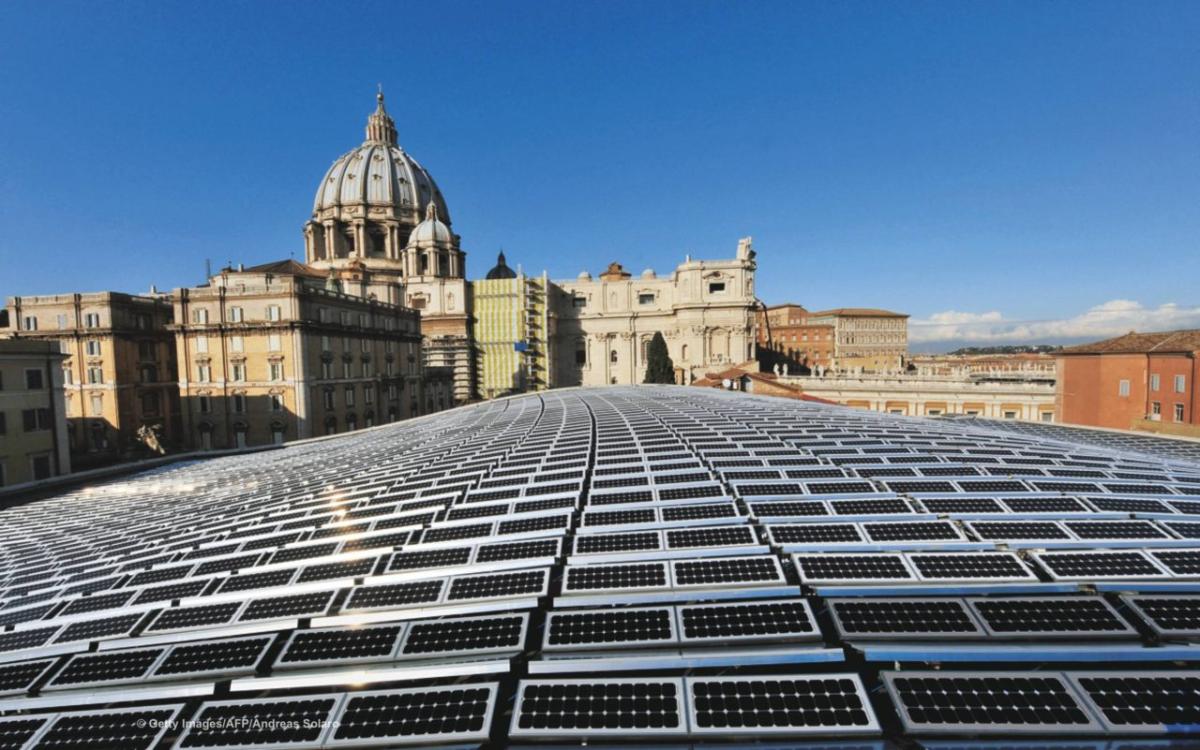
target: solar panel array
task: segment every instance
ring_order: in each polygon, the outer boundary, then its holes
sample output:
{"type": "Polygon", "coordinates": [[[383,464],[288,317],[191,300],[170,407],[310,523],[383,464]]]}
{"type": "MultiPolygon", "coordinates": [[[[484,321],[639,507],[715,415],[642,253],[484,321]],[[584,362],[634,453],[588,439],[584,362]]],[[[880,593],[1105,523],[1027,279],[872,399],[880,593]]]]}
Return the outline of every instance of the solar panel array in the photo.
{"type": "Polygon", "coordinates": [[[786,742],[880,747],[895,740],[937,747],[1010,746],[1016,736],[1039,747],[1064,747],[1068,734],[1096,746],[1150,734],[1182,738],[1200,731],[1200,469],[1185,449],[1160,451],[991,428],[974,421],[917,419],[701,389],[641,387],[559,391],[502,400],[260,454],[181,463],[0,510],[0,748],[297,748],[620,744],[634,746],[786,742]]]}

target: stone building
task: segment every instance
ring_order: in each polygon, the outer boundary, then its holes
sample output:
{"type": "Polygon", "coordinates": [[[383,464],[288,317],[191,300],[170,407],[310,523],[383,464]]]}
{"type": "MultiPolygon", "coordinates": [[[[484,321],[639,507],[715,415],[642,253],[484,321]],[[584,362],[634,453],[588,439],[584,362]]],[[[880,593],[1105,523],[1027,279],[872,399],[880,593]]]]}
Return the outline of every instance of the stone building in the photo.
{"type": "Polygon", "coordinates": [[[576,280],[553,282],[552,307],[556,323],[553,377],[556,385],[596,385],[641,383],[645,374],[648,344],[657,331],[663,334],[680,383],[689,383],[714,369],[755,358],[755,255],[749,237],[740,241],[734,258],[726,260],[685,260],[670,276],[660,277],[649,268],[635,278],[616,262],[597,278],[584,271],[576,280]]]}
{"type": "Polygon", "coordinates": [[[304,227],[306,264],[320,271],[336,270],[346,293],[421,311],[426,365],[451,370],[454,376],[456,402],[475,397],[475,358],[471,340],[471,303],[466,275],[466,255],[461,249],[459,236],[452,233],[449,210],[432,176],[398,144],[395,122],[386,111],[382,92],[378,93],[376,109],[368,118],[365,142],[336,159],[317,187],[312,214],[304,227]]]}
{"type": "Polygon", "coordinates": [[[554,330],[549,305],[550,282],[545,272],[539,277],[530,277],[507,266],[505,256],[501,251],[496,265],[488,273],[485,279],[471,282],[474,316],[472,332],[475,348],[478,354],[479,395],[488,399],[512,393],[544,390],[553,386],[552,371],[554,330]]]}
{"type": "Polygon", "coordinates": [[[178,289],[173,293],[179,391],[188,446],[204,450],[276,443],[346,431],[411,417],[430,409],[447,408],[450,393],[423,394],[419,317],[415,311],[377,299],[343,293],[335,276],[290,260],[238,270],[225,269],[205,286],[178,289]]]}
{"type": "Polygon", "coordinates": [[[808,324],[819,326],[832,326],[834,333],[833,357],[829,368],[843,372],[860,371],[878,373],[898,372],[904,368],[907,355],[907,314],[871,308],[838,308],[808,313],[808,324]]]}
{"type": "Polygon", "coordinates": [[[180,427],[174,340],[167,326],[172,320],[172,303],[163,295],[133,295],[114,292],[17,297],[8,298],[9,335],[18,339],[57,342],[64,354],[62,378],[66,400],[67,433],[76,470],[105,465],[118,460],[148,456],[180,445],[180,427]]]}
{"type": "Polygon", "coordinates": [[[70,448],[63,387],[66,355],[62,353],[59,342],[51,340],[0,340],[0,487],[22,484],[71,472],[70,448]]]}

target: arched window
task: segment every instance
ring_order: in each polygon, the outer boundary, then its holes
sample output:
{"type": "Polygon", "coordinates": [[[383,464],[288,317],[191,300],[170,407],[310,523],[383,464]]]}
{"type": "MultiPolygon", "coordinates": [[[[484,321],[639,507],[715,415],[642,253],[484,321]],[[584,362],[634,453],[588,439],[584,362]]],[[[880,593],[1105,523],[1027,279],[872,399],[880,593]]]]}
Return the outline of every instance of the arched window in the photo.
{"type": "Polygon", "coordinates": [[[614,364],[618,364],[618,353],[615,349],[610,352],[610,363],[614,364]]]}
{"type": "Polygon", "coordinates": [[[681,361],[686,362],[688,359],[688,346],[686,343],[681,345],[681,361]]]}

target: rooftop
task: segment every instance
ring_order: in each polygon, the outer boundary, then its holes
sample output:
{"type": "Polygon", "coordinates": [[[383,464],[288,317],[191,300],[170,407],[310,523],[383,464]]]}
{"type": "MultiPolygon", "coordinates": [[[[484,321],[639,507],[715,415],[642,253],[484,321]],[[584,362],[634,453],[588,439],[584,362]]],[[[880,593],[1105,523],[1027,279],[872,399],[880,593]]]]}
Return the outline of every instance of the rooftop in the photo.
{"type": "Polygon", "coordinates": [[[836,308],[825,310],[808,312],[810,317],[827,316],[862,317],[893,317],[906,318],[911,317],[907,314],[880,309],[868,308],[836,308]]]}
{"type": "Polygon", "coordinates": [[[1200,463],[1155,448],[1081,443],[1070,433],[1020,434],[977,423],[912,418],[701,388],[644,386],[552,391],[472,405],[426,417],[253,454],[177,464],[0,509],[0,714],[5,747],[207,748],[270,747],[531,746],[547,741],[648,747],[774,740],[861,740],[861,747],[918,746],[937,736],[965,749],[1011,745],[1014,734],[1041,747],[1101,748],[1120,738],[1191,736],[1200,721],[1200,596],[1200,463]],[[263,734],[265,721],[291,724],[263,734]]]}
{"type": "Polygon", "coordinates": [[[1200,328],[1174,331],[1141,333],[1133,332],[1114,338],[1065,348],[1058,352],[1059,355],[1117,354],[1173,353],[1188,353],[1200,351],[1200,328]]]}

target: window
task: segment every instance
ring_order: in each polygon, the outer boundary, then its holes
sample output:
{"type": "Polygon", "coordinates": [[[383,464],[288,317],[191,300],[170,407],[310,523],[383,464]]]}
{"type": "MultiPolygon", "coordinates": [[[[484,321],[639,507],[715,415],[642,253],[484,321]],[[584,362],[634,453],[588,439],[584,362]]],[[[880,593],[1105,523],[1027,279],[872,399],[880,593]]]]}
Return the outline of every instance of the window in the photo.
{"type": "Polygon", "coordinates": [[[98,313],[85,313],[84,319],[85,327],[90,328],[96,328],[100,326],[100,317],[98,313]]]}
{"type": "Polygon", "coordinates": [[[0,410],[0,435],[5,435],[7,432],[6,413],[0,410]]]}
{"type": "Polygon", "coordinates": [[[193,311],[193,321],[198,324],[207,324],[209,320],[208,309],[200,308],[193,311]]]}
{"type": "Polygon", "coordinates": [[[232,380],[236,382],[244,382],[246,379],[246,367],[244,363],[234,363],[231,368],[232,380]]]}
{"type": "Polygon", "coordinates": [[[370,386],[364,386],[364,404],[374,404],[374,388],[370,386]]]}
{"type": "Polygon", "coordinates": [[[138,346],[139,358],[145,360],[155,360],[156,358],[155,343],[153,341],[143,340],[138,342],[138,346]]]}
{"type": "Polygon", "coordinates": [[[282,363],[276,362],[271,362],[269,365],[269,373],[271,381],[278,381],[283,380],[282,363]]]}
{"type": "Polygon", "coordinates": [[[68,366],[63,368],[63,379],[64,385],[73,385],[73,373],[72,369],[68,366]]]}
{"type": "Polygon", "coordinates": [[[1152,415],[1161,415],[1161,402],[1156,401],[1151,403],[1151,411],[1152,415]]]}
{"type": "Polygon", "coordinates": [[[1003,418],[1008,419],[1017,419],[1017,411],[1003,411],[1003,418]]]}
{"type": "Polygon", "coordinates": [[[333,370],[331,362],[323,361],[322,364],[322,378],[327,380],[333,378],[333,370]]]}
{"type": "Polygon", "coordinates": [[[348,431],[352,431],[357,429],[357,419],[355,415],[351,414],[347,415],[346,422],[348,431]]]}
{"type": "Polygon", "coordinates": [[[610,363],[614,364],[618,363],[618,353],[615,349],[610,352],[610,363]]]}
{"type": "Polygon", "coordinates": [[[201,450],[208,451],[212,450],[212,436],[211,429],[207,428],[207,426],[202,426],[200,429],[200,436],[201,450]]]}
{"type": "Polygon", "coordinates": [[[351,339],[347,336],[343,336],[341,341],[342,349],[343,353],[350,353],[352,348],[351,345],[351,339]]]}
{"type": "Polygon", "coordinates": [[[388,387],[388,396],[389,400],[397,400],[398,396],[398,387],[394,384],[390,384],[388,387]]]}
{"type": "Polygon", "coordinates": [[[157,382],[157,368],[152,365],[147,365],[142,367],[140,371],[141,375],[141,381],[144,383],[153,383],[157,382]]]}
{"type": "Polygon", "coordinates": [[[1176,403],[1174,406],[1174,421],[1181,424],[1184,420],[1184,404],[1180,403],[1176,403]]]}
{"type": "Polygon", "coordinates": [[[708,292],[711,294],[720,294],[725,292],[726,288],[725,282],[710,282],[708,286],[708,292]]]}
{"type": "Polygon", "coordinates": [[[328,352],[332,351],[331,340],[328,335],[321,335],[321,351],[328,352]]]}
{"type": "Polygon", "coordinates": [[[587,300],[586,297],[580,296],[574,296],[572,302],[574,308],[578,309],[585,308],[587,304],[587,300]]]}
{"type": "Polygon", "coordinates": [[[51,477],[52,473],[50,457],[45,455],[31,457],[31,461],[32,473],[35,480],[43,480],[51,477]]]}
{"type": "Polygon", "coordinates": [[[155,392],[148,392],[141,395],[142,412],[146,415],[157,415],[159,411],[159,395],[155,392]]]}
{"type": "Polygon", "coordinates": [[[42,390],[44,386],[43,372],[39,369],[26,369],[25,374],[26,390],[42,390]]]}
{"type": "Polygon", "coordinates": [[[199,395],[197,401],[198,407],[198,411],[203,414],[207,414],[211,412],[211,398],[207,395],[199,395]]]}
{"type": "Polygon", "coordinates": [[[233,407],[233,411],[240,414],[246,412],[246,396],[243,394],[234,394],[232,399],[233,407]]]}
{"type": "Polygon", "coordinates": [[[364,377],[371,377],[373,374],[372,369],[372,365],[370,361],[363,361],[361,365],[362,375],[364,377]]]}
{"type": "Polygon", "coordinates": [[[587,361],[587,357],[586,344],[583,342],[579,342],[576,348],[575,355],[575,361],[577,365],[582,366],[586,365],[587,361]]]}
{"type": "Polygon", "coordinates": [[[284,405],[284,399],[282,394],[271,394],[270,396],[271,410],[275,412],[283,411],[284,405]]]}
{"type": "Polygon", "coordinates": [[[385,362],[385,369],[388,376],[394,375],[394,363],[391,359],[385,362]]]}
{"type": "Polygon", "coordinates": [[[341,310],[339,316],[340,324],[344,326],[349,326],[351,322],[351,314],[349,311],[341,310]]]}
{"type": "Polygon", "coordinates": [[[358,319],[358,323],[360,327],[364,328],[368,327],[368,316],[364,313],[360,313],[358,319]]]}
{"type": "Polygon", "coordinates": [[[196,339],[195,344],[195,350],[199,353],[206,353],[209,351],[208,338],[201,336],[196,339]]]}
{"type": "Polygon", "coordinates": [[[370,351],[370,340],[365,338],[360,340],[360,349],[362,352],[366,352],[370,351]]]}
{"type": "Polygon", "coordinates": [[[1160,388],[1160,375],[1156,373],[1150,375],[1150,389],[1153,391],[1158,391],[1160,388]]]}
{"type": "Polygon", "coordinates": [[[345,388],[345,405],[348,407],[353,407],[355,404],[355,390],[353,386],[345,388]]]}
{"type": "Polygon", "coordinates": [[[1125,379],[1119,380],[1119,396],[1124,397],[1128,397],[1130,394],[1130,381],[1125,379]]]}
{"type": "Polygon", "coordinates": [[[273,444],[279,445],[284,442],[284,432],[282,429],[276,428],[272,432],[272,440],[273,444]]]}
{"type": "Polygon", "coordinates": [[[639,293],[638,297],[638,301],[639,305],[650,305],[654,304],[655,300],[655,295],[652,293],[639,293]]]}
{"type": "Polygon", "coordinates": [[[328,389],[323,392],[323,405],[326,410],[334,410],[334,394],[332,389],[328,389]]]}
{"type": "Polygon", "coordinates": [[[245,427],[239,427],[235,431],[235,444],[238,449],[244,449],[247,445],[247,435],[245,427]]]}
{"type": "Polygon", "coordinates": [[[281,320],[281,308],[277,305],[271,305],[267,307],[268,316],[268,320],[275,322],[281,320]]]}
{"type": "Polygon", "coordinates": [[[101,345],[98,340],[90,339],[85,342],[85,351],[88,356],[101,356],[101,345]]]}
{"type": "Polygon", "coordinates": [[[23,330],[28,331],[34,331],[38,330],[37,320],[36,316],[24,316],[22,323],[23,330]]]}
{"type": "Polygon", "coordinates": [[[26,432],[42,431],[51,429],[51,421],[50,410],[47,408],[37,408],[33,409],[27,409],[22,411],[23,430],[26,432]]]}
{"type": "Polygon", "coordinates": [[[239,335],[231,336],[230,345],[231,350],[235,352],[244,352],[244,338],[239,335]]]}
{"type": "Polygon", "coordinates": [[[98,367],[90,367],[87,369],[88,381],[89,384],[103,384],[103,375],[102,368],[98,367]]]}
{"type": "Polygon", "coordinates": [[[1054,416],[1053,412],[1046,411],[1040,413],[1040,418],[1042,422],[1052,423],[1054,420],[1054,416]]]}
{"type": "Polygon", "coordinates": [[[239,323],[243,321],[243,309],[237,306],[229,307],[229,320],[234,323],[239,323]]]}
{"type": "Polygon", "coordinates": [[[100,415],[103,411],[103,397],[99,394],[94,394],[90,396],[91,413],[94,415],[100,415]]]}
{"type": "Polygon", "coordinates": [[[268,351],[277,352],[282,350],[281,342],[281,337],[277,334],[268,334],[268,351]]]}
{"type": "Polygon", "coordinates": [[[1186,376],[1182,375],[1176,375],[1174,378],[1174,392],[1179,393],[1186,393],[1186,376]]]}
{"type": "Polygon", "coordinates": [[[328,322],[328,309],[323,307],[318,309],[318,321],[322,323],[328,322]]]}
{"type": "Polygon", "coordinates": [[[199,382],[209,382],[211,379],[211,367],[206,364],[200,364],[197,368],[198,377],[197,378],[199,382]]]}

